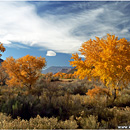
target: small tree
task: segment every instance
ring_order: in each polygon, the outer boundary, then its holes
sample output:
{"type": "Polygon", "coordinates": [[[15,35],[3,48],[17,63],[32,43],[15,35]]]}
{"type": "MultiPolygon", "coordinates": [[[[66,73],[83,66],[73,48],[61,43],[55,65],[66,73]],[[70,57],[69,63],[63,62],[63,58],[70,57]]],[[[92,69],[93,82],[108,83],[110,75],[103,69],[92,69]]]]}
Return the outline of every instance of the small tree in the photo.
{"type": "Polygon", "coordinates": [[[39,77],[41,75],[40,72],[43,67],[45,67],[46,63],[45,58],[39,57],[36,58],[36,57],[28,55],[27,55],[23,57],[15,60],[13,57],[10,57],[5,60],[2,64],[2,66],[8,74],[10,79],[6,81],[9,86],[17,86],[17,85],[22,87],[22,86],[26,85],[29,89],[29,91],[32,87],[36,82],[36,81],[39,77]]]}
{"type": "MultiPolygon", "coordinates": [[[[3,52],[6,50],[2,43],[0,43],[0,51],[3,52]]],[[[0,58],[2,55],[3,54],[0,54],[0,58]]]]}
{"type": "Polygon", "coordinates": [[[100,79],[107,87],[112,88],[113,91],[114,89],[114,100],[116,97],[116,91],[117,89],[121,89],[124,87],[126,87],[130,80],[130,42],[128,42],[125,38],[119,39],[113,35],[107,34],[107,36],[108,37],[99,39],[101,38],[96,37],[96,40],[91,40],[91,39],[84,43],[82,45],[79,51],[80,51],[83,56],[84,54],[84,60],[80,59],[77,53],[76,54],[72,54],[72,59],[74,59],[74,61],[70,61],[70,64],[74,67],[75,65],[77,70],[75,73],[81,79],[85,78],[86,76],[90,79],[94,78],[99,77],[100,79]]]}
{"type": "Polygon", "coordinates": [[[91,89],[90,88],[86,94],[90,96],[92,98],[97,97],[95,96],[101,97],[99,96],[106,95],[108,97],[112,96],[111,95],[108,89],[99,87],[97,86],[94,87],[96,88],[91,89]]]}
{"type": "MultiPolygon", "coordinates": [[[[0,65],[0,85],[4,85],[5,84],[5,80],[7,77],[7,75],[4,70],[1,66],[1,63],[0,65]]],[[[3,52],[6,50],[2,43],[0,43],[0,51],[3,52]]],[[[0,58],[2,55],[3,54],[0,54],[0,58]]],[[[2,59],[2,61],[3,61],[3,60],[2,59]]]]}

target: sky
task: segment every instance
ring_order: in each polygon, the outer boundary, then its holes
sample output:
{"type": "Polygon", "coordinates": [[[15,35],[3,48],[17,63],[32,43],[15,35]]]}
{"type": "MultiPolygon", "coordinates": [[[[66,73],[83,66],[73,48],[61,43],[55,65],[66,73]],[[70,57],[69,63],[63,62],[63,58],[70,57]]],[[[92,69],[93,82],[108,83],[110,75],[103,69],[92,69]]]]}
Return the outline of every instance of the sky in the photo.
{"type": "Polygon", "coordinates": [[[0,42],[4,45],[6,49],[1,58],[5,60],[8,57],[12,56],[17,59],[26,55],[41,56],[46,58],[47,65],[46,68],[53,66],[69,66],[69,61],[73,53],[79,53],[79,49],[82,44],[83,43],[91,38],[91,39],[95,39],[95,36],[101,37],[106,36],[107,33],[114,34],[120,38],[124,37],[128,40],[130,40],[130,1],[99,1],[100,2],[94,1],[19,1],[21,2],[15,1],[0,1],[0,42]]]}

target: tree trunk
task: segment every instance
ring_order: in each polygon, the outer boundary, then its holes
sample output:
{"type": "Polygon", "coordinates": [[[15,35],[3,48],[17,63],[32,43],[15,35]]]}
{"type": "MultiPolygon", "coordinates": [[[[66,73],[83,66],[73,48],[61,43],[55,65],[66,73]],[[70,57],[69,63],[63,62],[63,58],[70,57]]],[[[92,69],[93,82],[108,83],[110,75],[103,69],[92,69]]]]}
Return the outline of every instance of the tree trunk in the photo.
{"type": "Polygon", "coordinates": [[[117,97],[116,91],[117,91],[116,87],[114,90],[114,96],[113,103],[117,97]]]}
{"type": "Polygon", "coordinates": [[[31,83],[29,86],[28,84],[28,92],[31,93],[32,87],[31,83]]]}

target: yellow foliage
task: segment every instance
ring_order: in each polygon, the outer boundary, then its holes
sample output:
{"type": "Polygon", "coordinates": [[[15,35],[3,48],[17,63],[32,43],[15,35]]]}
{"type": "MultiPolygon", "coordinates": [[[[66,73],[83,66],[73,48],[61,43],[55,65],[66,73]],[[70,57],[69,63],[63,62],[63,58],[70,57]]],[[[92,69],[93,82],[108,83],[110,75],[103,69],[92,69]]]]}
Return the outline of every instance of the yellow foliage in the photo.
{"type": "Polygon", "coordinates": [[[44,67],[46,62],[45,59],[46,58],[38,57],[36,59],[36,57],[28,55],[27,55],[23,57],[15,60],[13,57],[10,57],[5,60],[2,64],[2,66],[8,74],[10,79],[7,82],[8,85],[11,86],[17,86],[17,85],[21,86],[25,85],[29,87],[29,86],[31,87],[36,81],[39,78],[40,74],[40,70],[44,67]]]}
{"type": "Polygon", "coordinates": [[[74,74],[69,73],[71,74],[69,74],[60,72],[57,73],[53,75],[55,77],[67,79],[74,79],[78,77],[74,74]]]}
{"type": "Polygon", "coordinates": [[[111,96],[111,95],[110,91],[106,88],[102,88],[97,86],[94,86],[96,87],[91,90],[89,89],[87,93],[86,94],[90,96],[92,98],[96,96],[104,95],[111,96]]]}
{"type": "MultiPolygon", "coordinates": [[[[4,44],[0,44],[0,51],[3,52],[6,50],[4,46],[2,45],[4,44]]],[[[0,56],[2,56],[1,53],[0,56]]]]}
{"type": "Polygon", "coordinates": [[[130,56],[130,42],[128,42],[125,38],[119,39],[113,35],[107,34],[107,36],[108,37],[99,39],[101,38],[96,37],[96,40],[91,40],[91,39],[86,42],[83,43],[79,51],[82,53],[80,54],[85,56],[84,60],[80,59],[77,53],[76,54],[72,54],[72,57],[73,61],[70,61],[70,63],[73,67],[76,66],[77,71],[74,73],[79,76],[80,79],[85,79],[83,78],[87,77],[90,79],[93,77],[99,77],[101,80],[105,85],[110,87],[111,86],[114,88],[118,87],[121,85],[126,86],[130,80],[130,56]]]}

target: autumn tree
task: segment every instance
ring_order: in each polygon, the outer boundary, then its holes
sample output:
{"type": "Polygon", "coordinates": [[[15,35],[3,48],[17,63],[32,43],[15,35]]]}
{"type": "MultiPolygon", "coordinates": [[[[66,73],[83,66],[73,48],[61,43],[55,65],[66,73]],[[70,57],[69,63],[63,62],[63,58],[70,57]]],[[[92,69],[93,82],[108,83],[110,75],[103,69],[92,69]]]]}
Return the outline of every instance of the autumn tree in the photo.
{"type": "Polygon", "coordinates": [[[105,85],[106,86],[112,90],[114,90],[114,100],[116,97],[116,90],[118,89],[122,89],[122,88],[127,86],[130,81],[130,42],[128,41],[124,38],[119,39],[113,35],[107,34],[107,37],[102,38],[96,37],[95,41],[91,39],[86,42],[83,43],[79,51],[81,52],[81,55],[84,55],[84,60],[81,59],[77,53],[76,54],[72,54],[72,59],[75,61],[70,61],[70,63],[73,67],[76,66],[77,71],[75,72],[76,76],[77,74],[81,80],[82,79],[86,77],[90,79],[98,77],[105,85]]]}
{"type": "MultiPolygon", "coordinates": [[[[3,85],[5,82],[6,77],[7,79],[7,75],[4,70],[1,66],[0,64],[0,85],[3,85]]],[[[6,50],[2,43],[0,43],[0,52],[4,52],[6,50]]],[[[2,55],[3,54],[0,54],[0,58],[2,55]]],[[[2,63],[2,61],[4,60],[0,59],[2,63]]]]}
{"type": "Polygon", "coordinates": [[[111,95],[111,94],[108,89],[99,87],[97,86],[94,87],[96,88],[91,89],[90,88],[86,94],[90,96],[92,98],[97,97],[95,96],[101,97],[99,96],[106,95],[108,97],[112,96],[111,95]]]}
{"type": "Polygon", "coordinates": [[[41,57],[36,57],[28,55],[27,55],[23,57],[18,59],[15,59],[12,57],[7,58],[2,64],[2,66],[8,74],[9,76],[9,80],[7,80],[7,85],[12,86],[26,86],[29,88],[27,89],[32,89],[32,85],[34,85],[41,74],[40,73],[42,72],[40,72],[43,67],[45,67],[46,63],[45,58],[41,57]]]}
{"type": "Polygon", "coordinates": [[[51,72],[46,73],[48,74],[44,74],[44,77],[46,81],[51,81],[52,77],[53,77],[53,73],[51,72]]]}
{"type": "MultiPolygon", "coordinates": [[[[1,42],[0,44],[0,51],[3,52],[5,51],[5,48],[1,42]]],[[[0,58],[2,55],[3,54],[0,54],[0,58]]]]}
{"type": "Polygon", "coordinates": [[[62,72],[56,72],[58,73],[54,74],[54,78],[55,77],[61,78],[62,74],[62,72]]]}
{"type": "Polygon", "coordinates": [[[8,75],[7,74],[2,66],[0,66],[0,85],[5,85],[6,80],[8,77],[8,75]]]}

